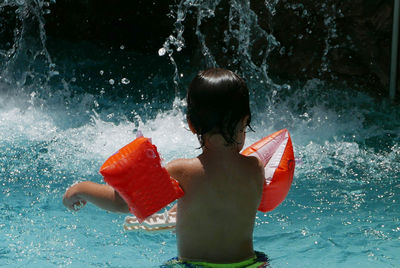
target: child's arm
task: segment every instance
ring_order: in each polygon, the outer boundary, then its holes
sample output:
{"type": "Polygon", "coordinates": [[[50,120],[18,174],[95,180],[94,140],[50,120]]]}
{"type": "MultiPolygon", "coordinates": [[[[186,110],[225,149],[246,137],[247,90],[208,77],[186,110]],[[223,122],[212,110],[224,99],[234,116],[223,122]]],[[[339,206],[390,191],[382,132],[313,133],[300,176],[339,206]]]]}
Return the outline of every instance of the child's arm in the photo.
{"type": "Polygon", "coordinates": [[[84,181],[86,182],[81,182],[70,187],[65,193],[63,199],[63,205],[72,210],[78,210],[88,202],[90,202],[99,207],[108,211],[115,212],[128,213],[129,211],[128,205],[114,189],[108,185],[103,184],[99,184],[88,181],[84,181]]]}

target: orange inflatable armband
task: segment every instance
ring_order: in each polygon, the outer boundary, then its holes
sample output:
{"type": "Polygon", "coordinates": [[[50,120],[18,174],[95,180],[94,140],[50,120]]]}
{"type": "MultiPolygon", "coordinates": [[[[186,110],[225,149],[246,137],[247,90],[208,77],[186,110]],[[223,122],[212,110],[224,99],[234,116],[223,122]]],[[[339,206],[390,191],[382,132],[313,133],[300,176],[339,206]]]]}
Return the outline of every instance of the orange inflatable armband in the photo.
{"type": "Polygon", "coordinates": [[[105,182],[111,186],[118,192],[128,205],[131,212],[142,222],[148,217],[183,195],[183,191],[179,186],[178,182],[170,177],[166,169],[161,166],[161,160],[156,147],[151,143],[150,139],[144,137],[140,137],[122,148],[116,153],[106,160],[100,169],[100,172],[103,176],[105,182]]]}
{"type": "Polygon", "coordinates": [[[264,138],[245,149],[241,154],[248,156],[254,156],[260,159],[264,165],[265,174],[265,178],[262,199],[258,210],[264,212],[270,211],[276,208],[286,198],[292,183],[295,166],[295,162],[293,148],[290,136],[287,129],[283,129],[272,134],[264,138]]]}

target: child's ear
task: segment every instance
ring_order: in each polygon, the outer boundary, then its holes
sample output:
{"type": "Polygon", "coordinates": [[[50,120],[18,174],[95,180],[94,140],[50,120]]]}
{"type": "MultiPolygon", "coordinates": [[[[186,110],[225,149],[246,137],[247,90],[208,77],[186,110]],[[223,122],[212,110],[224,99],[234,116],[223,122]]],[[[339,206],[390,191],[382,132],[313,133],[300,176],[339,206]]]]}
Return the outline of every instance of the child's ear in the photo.
{"type": "Polygon", "coordinates": [[[193,126],[191,121],[187,118],[187,121],[189,128],[193,134],[196,134],[196,132],[193,126]]]}
{"type": "Polygon", "coordinates": [[[241,124],[241,129],[245,129],[246,128],[249,117],[249,115],[247,115],[242,119],[241,124]]]}

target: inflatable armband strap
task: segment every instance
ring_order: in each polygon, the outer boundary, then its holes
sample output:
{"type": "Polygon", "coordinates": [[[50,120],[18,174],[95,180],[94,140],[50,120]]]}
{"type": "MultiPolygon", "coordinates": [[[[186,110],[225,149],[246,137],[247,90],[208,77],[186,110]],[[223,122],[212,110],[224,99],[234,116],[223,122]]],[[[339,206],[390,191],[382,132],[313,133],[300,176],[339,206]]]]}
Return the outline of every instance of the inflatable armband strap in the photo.
{"type": "Polygon", "coordinates": [[[264,138],[245,149],[241,154],[248,156],[254,156],[260,159],[264,165],[265,173],[265,178],[262,199],[258,210],[264,212],[270,211],[276,208],[286,197],[289,191],[293,178],[295,166],[295,162],[292,143],[289,133],[287,129],[283,129],[272,134],[264,138]]]}
{"type": "Polygon", "coordinates": [[[140,223],[137,218],[138,217],[130,216],[126,217],[124,223],[124,229],[127,231],[135,231],[139,230],[152,231],[162,231],[171,229],[175,228],[176,224],[176,212],[171,212],[165,211],[164,213],[154,214],[147,218],[144,222],[140,223]]]}
{"type": "Polygon", "coordinates": [[[148,217],[183,195],[183,191],[179,186],[178,182],[170,177],[166,169],[161,166],[161,160],[156,148],[148,138],[140,137],[122,148],[116,153],[105,161],[100,170],[105,182],[115,189],[128,204],[130,212],[134,214],[140,223],[148,217]]]}

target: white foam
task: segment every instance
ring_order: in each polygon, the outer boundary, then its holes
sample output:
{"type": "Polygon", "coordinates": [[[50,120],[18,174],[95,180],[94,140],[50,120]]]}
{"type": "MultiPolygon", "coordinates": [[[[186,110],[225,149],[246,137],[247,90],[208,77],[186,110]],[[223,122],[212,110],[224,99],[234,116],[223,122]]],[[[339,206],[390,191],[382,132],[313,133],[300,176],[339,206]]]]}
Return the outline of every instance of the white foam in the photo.
{"type": "MultiPolygon", "coordinates": [[[[31,94],[25,100],[20,96],[13,98],[0,97],[0,143],[7,143],[6,147],[22,147],[30,143],[40,143],[43,148],[41,156],[41,160],[60,169],[72,169],[79,173],[93,172],[93,166],[97,169],[105,159],[135,138],[137,130],[141,130],[146,137],[152,138],[165,162],[180,157],[192,157],[199,154],[197,137],[189,131],[183,111],[184,102],[176,100],[172,109],[157,112],[152,118],[145,121],[138,115],[132,120],[122,118],[112,121],[91,111],[87,107],[96,97],[88,94],[78,97],[79,101],[74,99],[69,99],[74,105],[76,114],[82,113],[83,120],[77,124],[65,125],[64,121],[71,118],[70,111],[62,105],[62,95],[50,109],[42,105],[44,101],[31,94]],[[88,113],[93,115],[88,118],[88,113]]],[[[331,107],[332,103],[321,100],[302,100],[306,106],[302,113],[296,114],[293,108],[301,98],[297,96],[271,105],[266,98],[264,106],[254,107],[252,124],[256,132],[248,132],[246,146],[273,132],[286,127],[290,131],[296,156],[302,158],[305,164],[296,170],[317,169],[332,166],[345,172],[349,163],[372,161],[378,170],[380,163],[385,162],[390,169],[399,167],[393,163],[399,159],[398,141],[391,144],[391,148],[382,148],[391,153],[382,153],[360,147],[368,138],[384,137],[388,133],[398,138],[400,126],[391,124],[390,129],[376,125],[365,125],[370,112],[361,108],[371,104],[369,99],[343,100],[343,104],[331,107]],[[340,161],[345,167],[339,167],[335,161],[340,161]]],[[[329,94],[338,96],[338,91],[329,94]]],[[[155,113],[150,108],[149,113],[155,113]]]]}
{"type": "Polygon", "coordinates": [[[21,146],[28,143],[43,142],[48,154],[42,155],[43,160],[62,169],[70,168],[79,170],[78,165],[86,165],[94,161],[100,166],[104,160],[136,137],[136,129],[141,130],[146,137],[150,137],[156,145],[162,157],[167,161],[177,157],[195,157],[198,145],[197,138],[187,128],[182,111],[178,109],[161,112],[155,118],[144,123],[139,116],[134,123],[127,120],[116,123],[103,120],[95,113],[88,122],[78,127],[59,127],[60,123],[56,121],[68,116],[66,111],[54,111],[52,116],[47,112],[34,106],[25,108],[17,107],[0,108],[0,138],[3,143],[14,144],[14,146],[21,146]]]}

